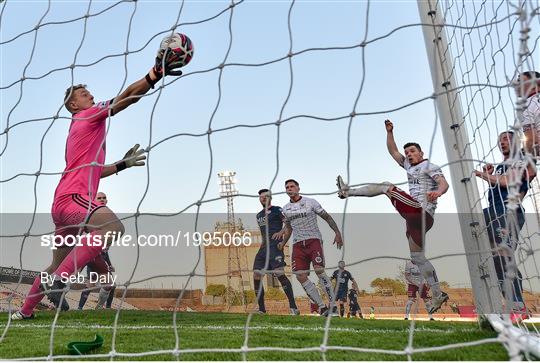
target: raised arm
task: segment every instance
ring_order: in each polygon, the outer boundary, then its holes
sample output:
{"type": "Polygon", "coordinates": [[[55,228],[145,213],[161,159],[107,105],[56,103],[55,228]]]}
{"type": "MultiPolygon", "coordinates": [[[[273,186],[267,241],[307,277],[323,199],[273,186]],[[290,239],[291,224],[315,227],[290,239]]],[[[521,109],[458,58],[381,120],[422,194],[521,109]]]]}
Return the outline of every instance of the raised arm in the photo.
{"type": "Polygon", "coordinates": [[[171,38],[165,38],[161,43],[160,48],[158,51],[154,66],[145,77],[135,82],[126,88],[119,96],[115,98],[114,102],[111,107],[112,111],[112,114],[116,114],[126,108],[130,105],[139,101],[142,95],[146,94],[164,75],[173,75],[178,76],[183,73],[178,69],[184,65],[185,65],[185,60],[181,60],[168,49],[171,38]]]}
{"type": "Polygon", "coordinates": [[[111,106],[111,114],[115,115],[129,106],[139,101],[142,95],[146,94],[161,77],[156,71],[152,68],[148,74],[143,78],[133,83],[124,90],[120,95],[115,98],[113,103],[111,106]]]}
{"type": "Polygon", "coordinates": [[[387,133],[387,148],[389,153],[396,162],[401,166],[403,166],[405,158],[405,156],[400,153],[398,148],[394,139],[393,130],[393,123],[388,119],[386,120],[385,121],[385,126],[387,133]]]}

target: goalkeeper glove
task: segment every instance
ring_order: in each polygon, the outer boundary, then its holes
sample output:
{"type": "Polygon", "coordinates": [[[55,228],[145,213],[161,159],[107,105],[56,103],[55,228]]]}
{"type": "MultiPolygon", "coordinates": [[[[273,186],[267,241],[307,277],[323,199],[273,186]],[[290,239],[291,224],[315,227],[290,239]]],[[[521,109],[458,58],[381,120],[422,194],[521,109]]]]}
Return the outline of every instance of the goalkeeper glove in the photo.
{"type": "Polygon", "coordinates": [[[179,58],[177,54],[170,49],[169,48],[165,49],[161,48],[158,52],[155,60],[154,71],[157,75],[163,76],[168,75],[178,76],[182,75],[182,71],[180,69],[184,64],[179,58]],[[165,54],[165,59],[163,58],[165,54]]]}
{"type": "Polygon", "coordinates": [[[117,171],[118,172],[130,167],[137,166],[144,166],[145,164],[144,160],[147,158],[143,155],[146,150],[142,149],[139,150],[140,144],[135,144],[132,148],[128,150],[121,161],[116,163],[117,171]]]}

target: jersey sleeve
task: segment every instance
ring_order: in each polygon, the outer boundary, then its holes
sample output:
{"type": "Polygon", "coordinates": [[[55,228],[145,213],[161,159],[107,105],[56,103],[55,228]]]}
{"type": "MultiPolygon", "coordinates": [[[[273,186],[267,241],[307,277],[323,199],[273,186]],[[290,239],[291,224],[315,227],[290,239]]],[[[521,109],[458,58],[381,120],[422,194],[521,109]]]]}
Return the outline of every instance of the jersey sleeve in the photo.
{"type": "MultiPolygon", "coordinates": [[[[109,115],[109,106],[113,99],[108,101],[102,101],[98,103],[90,108],[83,111],[77,114],[73,119],[81,121],[86,121],[90,123],[99,123],[105,121],[109,115]]],[[[112,115],[112,109],[111,111],[111,117],[112,115]]]]}
{"type": "Polygon", "coordinates": [[[319,202],[314,199],[312,199],[311,207],[313,211],[317,214],[324,212],[324,210],[320,204],[319,202]]]}
{"type": "Polygon", "coordinates": [[[429,176],[433,179],[434,179],[441,176],[444,177],[444,175],[440,167],[437,165],[430,163],[428,164],[428,168],[426,171],[429,176]]]}
{"type": "Polygon", "coordinates": [[[289,220],[286,215],[283,209],[281,209],[281,213],[282,219],[284,223],[289,223],[289,220]]]}

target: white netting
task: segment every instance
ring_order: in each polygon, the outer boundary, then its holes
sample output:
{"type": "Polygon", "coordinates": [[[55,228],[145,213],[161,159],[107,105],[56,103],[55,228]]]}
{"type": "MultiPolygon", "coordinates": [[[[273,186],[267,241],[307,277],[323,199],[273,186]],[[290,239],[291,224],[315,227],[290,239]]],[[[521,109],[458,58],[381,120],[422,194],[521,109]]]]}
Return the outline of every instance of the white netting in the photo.
{"type": "MultiPolygon", "coordinates": [[[[62,105],[62,93],[68,84],[88,83],[94,94],[111,98],[148,70],[160,39],[175,30],[188,34],[195,43],[195,58],[180,78],[168,77],[129,109],[107,122],[108,155],[119,155],[139,139],[148,154],[147,166],[128,186],[111,179],[113,193],[126,200],[122,207],[135,226],[133,235],[139,235],[137,219],[150,215],[162,218],[194,212],[193,229],[199,230],[201,212],[220,210],[223,204],[212,193],[212,182],[220,169],[251,164],[252,187],[267,186],[279,197],[283,178],[297,175],[308,194],[323,198],[335,194],[335,188],[327,187],[335,176],[345,170],[344,178],[356,185],[388,179],[405,185],[402,170],[388,171],[380,178],[366,153],[386,153],[382,140],[373,146],[369,139],[381,129],[381,118],[421,119],[395,131],[410,139],[422,138],[428,156],[447,168],[436,113],[431,101],[442,94],[433,95],[422,40],[422,26],[416,4],[356,2],[317,4],[291,1],[270,4],[244,1],[201,3],[150,3],[133,1],[76,3],[44,2],[39,4],[2,1],[0,15],[2,74],[0,87],[3,126],[1,150],[2,211],[29,214],[25,228],[14,233],[3,233],[0,251],[11,257],[6,244],[15,241],[21,245],[15,259],[0,257],[0,264],[25,268],[24,252],[31,240],[43,234],[35,232],[34,215],[48,211],[56,184],[63,169],[65,126],[70,119],[62,105]],[[309,180],[328,180],[320,184],[309,180]],[[113,119],[123,117],[122,124],[113,119]]],[[[500,162],[497,146],[498,134],[516,125],[515,98],[511,84],[520,72],[537,68],[540,20],[538,1],[509,2],[503,1],[443,1],[438,4],[444,15],[446,33],[453,58],[449,60],[456,81],[475,166],[500,162]]],[[[499,337],[427,347],[415,339],[416,325],[414,319],[409,324],[408,343],[395,350],[329,344],[332,318],[326,319],[321,344],[299,348],[250,345],[251,314],[247,315],[242,346],[193,349],[183,346],[176,310],[172,315],[175,345],[145,352],[120,351],[116,345],[118,328],[122,322],[122,304],[118,305],[109,352],[85,356],[89,358],[139,357],[169,354],[176,358],[183,353],[236,352],[246,359],[251,351],[318,352],[324,360],[328,351],[349,351],[398,355],[412,359],[416,354],[502,342],[513,359],[524,348],[521,336],[503,326],[499,337]]],[[[537,291],[540,274],[535,259],[538,243],[538,184],[529,191],[524,204],[530,213],[517,245],[516,257],[528,289],[537,291]]],[[[125,283],[124,301],[128,287],[165,277],[181,280],[181,292],[176,300],[177,306],[194,278],[201,277],[202,252],[199,246],[186,272],[160,272],[141,277],[135,273],[141,269],[138,248],[125,283]]],[[[343,251],[328,257],[329,267],[345,256],[349,265],[408,258],[406,252],[368,257],[348,246],[343,251]]],[[[343,212],[388,210],[371,201],[330,205],[343,212]]],[[[62,328],[59,311],[51,324],[49,356],[20,358],[32,359],[65,358],[54,354],[55,331],[62,328]]],[[[239,194],[240,209],[253,209],[256,193],[239,194]]],[[[459,247],[438,255],[434,262],[464,254],[459,247]]],[[[482,199],[469,202],[485,206],[487,186],[479,181],[482,199]]],[[[519,323],[520,331],[538,334],[536,325],[519,323]]],[[[0,340],[0,348],[13,323],[8,316],[0,340]]],[[[441,205],[442,210],[453,211],[452,201],[441,205]]],[[[346,212],[339,226],[347,230],[346,212]]],[[[12,297],[6,298],[10,310],[12,297]]]]}
{"type": "MultiPolygon", "coordinates": [[[[535,255],[539,229],[537,201],[538,195],[537,182],[531,182],[530,176],[536,174],[536,162],[533,155],[522,153],[523,111],[529,95],[516,97],[513,87],[519,78],[518,87],[523,90],[525,82],[522,72],[535,70],[534,56],[539,38],[536,30],[538,19],[538,6],[531,2],[471,3],[443,2],[444,16],[448,24],[477,24],[481,21],[496,20],[502,12],[517,15],[506,23],[508,31],[503,35],[501,27],[492,24],[482,29],[469,30],[458,27],[446,30],[448,44],[439,55],[442,62],[447,62],[451,73],[445,80],[453,77],[457,82],[456,97],[448,101],[454,105],[460,101],[464,121],[448,120],[456,128],[466,126],[469,134],[467,144],[458,149],[462,159],[471,154],[478,171],[488,164],[494,165],[492,182],[485,173],[478,178],[481,195],[479,200],[468,200],[476,214],[484,206],[484,219],[487,227],[480,232],[480,238],[491,239],[500,292],[496,293],[496,286],[491,285],[492,297],[499,301],[505,295],[502,309],[507,320],[506,325],[497,321],[494,325],[500,333],[501,340],[508,348],[511,358],[517,358],[521,349],[538,355],[538,340],[532,337],[539,332],[534,324],[524,324],[517,318],[520,330],[509,328],[514,317],[512,311],[526,310],[530,313],[534,307],[524,307],[521,295],[526,290],[533,291],[538,278],[538,271],[535,255]],[[507,130],[515,133],[508,146],[508,153],[503,161],[503,149],[499,147],[499,141],[508,138],[507,130]],[[509,200],[506,209],[502,211],[495,206],[497,200],[509,200]],[[525,191],[520,188],[521,184],[527,184],[531,189],[522,201],[525,191]],[[523,288],[519,287],[518,281],[523,281],[523,288]],[[508,189],[508,196],[503,195],[508,189]]],[[[491,263],[491,252],[483,263],[491,263]]]]}

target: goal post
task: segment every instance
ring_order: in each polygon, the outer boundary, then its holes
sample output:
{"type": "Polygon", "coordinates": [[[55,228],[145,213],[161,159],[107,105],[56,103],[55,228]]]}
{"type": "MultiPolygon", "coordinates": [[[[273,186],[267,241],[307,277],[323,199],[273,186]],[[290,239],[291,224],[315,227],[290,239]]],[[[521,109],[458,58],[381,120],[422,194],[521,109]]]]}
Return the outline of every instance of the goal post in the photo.
{"type": "MultiPolygon", "coordinates": [[[[540,263],[535,262],[540,242],[540,193],[527,204],[540,186],[535,179],[522,204],[536,212],[534,225],[524,227],[517,246],[511,270],[520,272],[530,291],[520,302],[512,292],[514,276],[502,280],[483,213],[488,193],[497,188],[478,179],[473,171],[488,163],[501,164],[497,135],[510,127],[520,133],[519,112],[525,100],[514,97],[510,81],[523,70],[537,70],[540,50],[540,0],[507,1],[425,0],[392,3],[354,0],[336,6],[331,2],[264,2],[237,0],[197,2],[78,1],[68,6],[0,0],[1,105],[5,110],[0,135],[0,205],[5,206],[0,237],[0,275],[0,359],[67,359],[59,348],[75,332],[104,334],[104,346],[85,358],[228,359],[437,359],[462,360],[540,357],[540,263]],[[144,166],[100,182],[125,228],[125,238],[110,250],[120,293],[111,312],[65,314],[58,309],[35,321],[19,321],[28,315],[17,315],[34,281],[50,258],[56,227],[49,212],[60,177],[81,167],[95,166],[96,161],[65,171],[65,143],[72,117],[61,105],[65,86],[87,80],[96,97],[111,96],[153,65],[160,40],[176,31],[188,34],[197,46],[195,58],[181,77],[165,77],[134,106],[106,121],[107,163],[116,161],[137,141],[147,156],[144,166]],[[441,166],[452,187],[439,204],[427,251],[435,262],[440,284],[451,300],[432,317],[429,297],[412,300],[404,289],[375,289],[377,279],[403,280],[403,265],[411,256],[404,233],[405,222],[386,197],[337,199],[335,177],[345,173],[352,188],[386,180],[414,193],[414,183],[385,151],[383,119],[397,120],[400,138],[431,145],[429,159],[441,166]],[[272,286],[296,294],[298,309],[305,315],[336,303],[320,288],[321,304],[310,304],[318,279],[313,272],[307,285],[290,274],[292,246],[280,257],[265,253],[264,269],[254,263],[265,242],[261,227],[271,236],[268,218],[257,191],[269,187],[275,207],[290,201],[283,182],[292,177],[301,182],[303,196],[316,198],[332,214],[344,237],[346,249],[335,249],[333,224],[319,220],[328,276],[343,262],[357,281],[356,292],[343,289],[339,271],[334,292],[347,302],[351,317],[364,314],[365,322],[328,317],[271,317],[291,311],[291,300],[269,290],[272,286]],[[221,193],[209,187],[225,174],[216,170],[234,170],[245,180],[245,193],[239,194],[232,179],[221,193]],[[289,281],[255,284],[252,276],[269,273],[286,259],[289,281]],[[516,303],[526,303],[533,317],[513,324],[508,313],[518,311],[516,303]],[[234,251],[224,235],[238,229],[241,223],[243,252],[234,251]],[[475,304],[478,318],[495,330],[481,330],[469,313],[475,304]],[[265,288],[269,315],[257,315],[265,288]],[[29,331],[43,343],[27,345],[29,331]],[[75,54],[71,59],[43,55],[67,53],[75,54]],[[224,292],[213,292],[211,285],[222,285],[224,292]]],[[[63,297],[76,309],[82,287],[89,292],[93,287],[72,285],[63,297]]],[[[510,186],[508,195],[518,205],[517,188],[510,186]]],[[[516,227],[515,213],[508,213],[509,227],[516,227]]],[[[85,307],[96,306],[94,296],[85,307]]],[[[44,301],[43,308],[55,306],[44,301]]]]}
{"type": "Polygon", "coordinates": [[[477,313],[480,319],[486,319],[499,334],[499,338],[507,348],[511,360],[520,359],[520,353],[525,352],[540,357],[540,338],[535,334],[529,332],[526,327],[516,328],[509,320],[509,298],[504,308],[502,296],[492,256],[492,251],[486,230],[486,226],[480,201],[481,199],[473,172],[474,167],[469,138],[458,90],[459,86],[455,78],[451,63],[453,59],[445,28],[446,23],[438,1],[432,0],[419,0],[417,1],[434,90],[434,97],[448,160],[455,198],[456,205],[477,313]]]}
{"type": "Polygon", "coordinates": [[[480,199],[479,193],[472,172],[474,168],[472,154],[468,146],[469,142],[467,130],[464,124],[464,119],[459,96],[456,92],[457,84],[449,63],[453,59],[447,40],[442,13],[436,1],[430,0],[417,0],[423,34],[433,82],[435,100],[448,160],[450,173],[452,180],[457,210],[475,302],[478,314],[502,312],[501,298],[497,296],[499,293],[494,264],[492,262],[489,240],[486,234],[478,232],[485,229],[481,206],[474,202],[480,199]]]}

